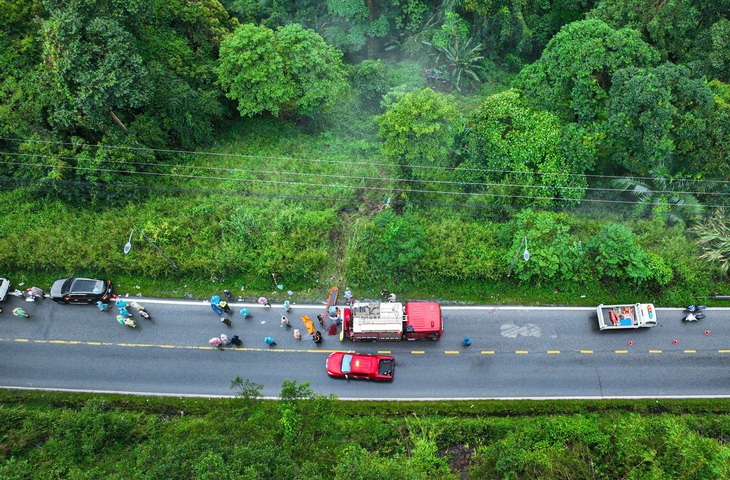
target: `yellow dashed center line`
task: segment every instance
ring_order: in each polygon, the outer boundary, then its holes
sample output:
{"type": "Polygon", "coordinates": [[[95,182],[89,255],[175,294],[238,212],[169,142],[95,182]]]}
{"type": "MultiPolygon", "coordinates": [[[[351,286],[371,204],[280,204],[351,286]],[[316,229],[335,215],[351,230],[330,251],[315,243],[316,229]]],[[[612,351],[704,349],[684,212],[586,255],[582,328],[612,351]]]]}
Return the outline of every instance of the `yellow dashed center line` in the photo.
{"type": "MultiPolygon", "coordinates": [[[[0,341],[9,342],[48,344],[77,345],[103,346],[136,347],[174,349],[209,350],[216,350],[219,348],[209,346],[174,345],[166,344],[121,343],[88,341],[68,340],[33,340],[21,338],[9,339],[11,338],[0,338],[0,341]]],[[[291,349],[264,347],[260,348],[242,347],[229,347],[224,350],[259,352],[265,351],[278,352],[301,353],[323,353],[328,354],[336,352],[345,352],[345,350],[301,349],[291,349]]],[[[445,350],[443,354],[450,355],[458,355],[463,352],[456,350],[445,350]]],[[[481,355],[494,355],[496,350],[480,350],[481,355]]],[[[416,355],[422,355],[426,354],[426,350],[413,350],[409,353],[416,355]]],[[[660,349],[649,349],[647,353],[654,354],[660,354],[664,351],[660,349]]],[[[515,350],[514,353],[520,355],[525,355],[530,352],[527,350],[515,350]]],[[[582,354],[594,354],[593,350],[582,349],[578,351],[582,354]]],[[[630,350],[615,350],[614,354],[628,354],[630,350]]],[[[562,352],[559,350],[547,350],[546,353],[556,355],[562,352]]],[[[730,349],[720,349],[716,351],[722,354],[726,354],[730,353],[730,349]]],[[[391,354],[391,350],[378,350],[378,354],[391,354]]],[[[697,353],[697,350],[688,350],[682,352],[689,354],[697,353]]]]}

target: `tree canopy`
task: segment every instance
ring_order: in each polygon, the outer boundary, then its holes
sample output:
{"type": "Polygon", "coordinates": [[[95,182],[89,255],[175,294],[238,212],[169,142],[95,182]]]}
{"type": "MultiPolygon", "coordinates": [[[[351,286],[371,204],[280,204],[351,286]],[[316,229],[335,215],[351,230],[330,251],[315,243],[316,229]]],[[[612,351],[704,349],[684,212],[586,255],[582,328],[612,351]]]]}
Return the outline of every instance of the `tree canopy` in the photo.
{"type": "Polygon", "coordinates": [[[714,96],[703,79],[693,79],[688,69],[674,64],[666,64],[658,67],[645,69],[632,67],[619,70],[614,74],[608,109],[610,131],[613,137],[612,157],[629,171],[635,174],[645,174],[654,167],[662,165],[671,173],[696,171],[706,160],[702,158],[708,147],[708,123],[714,96]]]}
{"type": "Polygon", "coordinates": [[[587,184],[584,175],[589,165],[583,160],[579,152],[572,150],[568,156],[563,150],[561,141],[563,125],[555,115],[549,112],[528,107],[518,91],[511,90],[487,97],[473,116],[473,126],[467,140],[470,150],[470,160],[459,166],[463,176],[476,184],[468,186],[469,191],[488,192],[494,196],[490,202],[511,205],[549,205],[555,199],[582,199],[587,184]]]}
{"type": "Polygon", "coordinates": [[[227,97],[238,102],[238,109],[242,116],[251,116],[266,112],[276,115],[294,114],[300,116],[312,114],[334,104],[347,89],[346,74],[340,52],[325,43],[321,36],[296,24],[291,24],[274,31],[266,27],[248,24],[242,26],[222,42],[217,72],[221,86],[225,89],[227,97]]]}
{"type": "Polygon", "coordinates": [[[605,107],[611,86],[613,73],[622,68],[655,66],[659,59],[658,52],[642,40],[639,32],[628,28],[614,29],[598,19],[574,22],[562,28],[549,42],[539,60],[523,69],[515,80],[515,86],[524,92],[526,101],[537,107],[552,111],[564,120],[586,123],[605,119],[605,107]]]}

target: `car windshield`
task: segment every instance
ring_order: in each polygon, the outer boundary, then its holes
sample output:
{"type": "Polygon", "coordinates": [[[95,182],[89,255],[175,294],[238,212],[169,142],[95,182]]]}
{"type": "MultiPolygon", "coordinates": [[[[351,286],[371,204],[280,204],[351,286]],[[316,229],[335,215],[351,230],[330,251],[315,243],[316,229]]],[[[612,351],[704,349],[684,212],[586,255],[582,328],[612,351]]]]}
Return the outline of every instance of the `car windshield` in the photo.
{"type": "Polygon", "coordinates": [[[344,355],[342,359],[341,369],[342,373],[348,373],[351,371],[351,367],[352,355],[344,355]]]}
{"type": "Polygon", "coordinates": [[[68,278],[64,283],[61,289],[61,293],[64,295],[68,294],[70,292],[72,284],[74,279],[72,278],[68,278]]]}

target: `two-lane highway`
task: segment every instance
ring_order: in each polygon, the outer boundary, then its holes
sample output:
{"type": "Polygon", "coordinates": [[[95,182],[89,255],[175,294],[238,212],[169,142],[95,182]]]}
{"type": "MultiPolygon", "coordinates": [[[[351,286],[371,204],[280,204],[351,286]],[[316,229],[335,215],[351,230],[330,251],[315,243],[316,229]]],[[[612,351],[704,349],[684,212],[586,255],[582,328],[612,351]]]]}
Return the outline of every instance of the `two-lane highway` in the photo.
{"type": "Polygon", "coordinates": [[[316,316],[324,306],[295,304],[289,316],[293,329],[280,327],[281,305],[274,305],[271,309],[254,304],[233,303],[232,327],[223,326],[206,301],[138,299],[152,313],[153,321],[136,318],[138,327],[133,329],[117,324],[114,312],[99,312],[95,306],[59,305],[47,300],[30,303],[14,298],[3,303],[0,318],[0,385],[6,387],[203,396],[231,395],[230,382],[237,375],[263,385],[263,395],[277,397],[284,379],[310,382],[315,392],[347,398],[400,399],[439,398],[570,398],[730,396],[730,309],[708,309],[706,319],[690,324],[682,323],[682,310],[658,308],[659,326],[647,329],[598,332],[594,308],[544,307],[443,307],[446,332],[440,341],[356,343],[325,334],[321,345],[314,344],[301,323],[300,315],[316,316]],[[337,350],[390,353],[396,357],[395,381],[386,384],[330,379],[323,368],[328,353],[337,350]],[[240,335],[244,347],[220,351],[207,345],[209,339],[222,333],[240,335]],[[30,319],[15,318],[9,311],[21,304],[31,315],[30,319]],[[236,312],[245,305],[254,314],[245,320],[236,312]],[[269,348],[263,341],[264,336],[273,336],[278,344],[269,348]],[[306,334],[301,341],[293,338],[294,327],[306,334]],[[470,347],[461,346],[465,335],[474,341],[470,347]]]}

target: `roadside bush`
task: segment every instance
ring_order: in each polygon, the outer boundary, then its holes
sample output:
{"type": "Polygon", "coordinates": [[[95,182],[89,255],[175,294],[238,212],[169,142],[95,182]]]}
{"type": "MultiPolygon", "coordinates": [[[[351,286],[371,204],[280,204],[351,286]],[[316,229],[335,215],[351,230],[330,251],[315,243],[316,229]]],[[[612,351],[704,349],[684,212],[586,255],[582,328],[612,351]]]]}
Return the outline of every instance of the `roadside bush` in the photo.
{"type": "Polygon", "coordinates": [[[468,279],[485,280],[494,280],[498,279],[502,259],[500,254],[503,249],[497,240],[496,231],[500,227],[489,222],[480,222],[451,218],[438,222],[428,222],[425,231],[426,244],[424,254],[420,261],[420,270],[424,277],[440,278],[449,281],[455,281],[468,279]]]}
{"type": "Polygon", "coordinates": [[[503,265],[514,265],[511,275],[520,280],[540,284],[548,281],[560,284],[581,283],[586,279],[583,264],[584,248],[582,242],[572,241],[570,234],[571,227],[568,215],[550,212],[535,212],[529,208],[519,213],[504,228],[501,237],[508,246],[502,258],[503,265]],[[522,257],[525,247],[530,253],[529,261],[524,261],[522,257]]]}
{"type": "Polygon", "coordinates": [[[419,275],[418,266],[426,250],[426,238],[422,220],[410,213],[398,215],[390,209],[379,214],[369,223],[362,224],[358,239],[350,243],[347,254],[349,266],[349,282],[353,284],[385,282],[389,284],[395,280],[413,280],[419,275]]]}
{"type": "Polygon", "coordinates": [[[596,237],[591,240],[587,246],[588,257],[598,278],[625,281],[636,284],[647,283],[657,285],[666,285],[672,278],[672,271],[661,258],[655,255],[650,257],[638,243],[632,231],[626,225],[610,223],[603,226],[596,237]]]}

